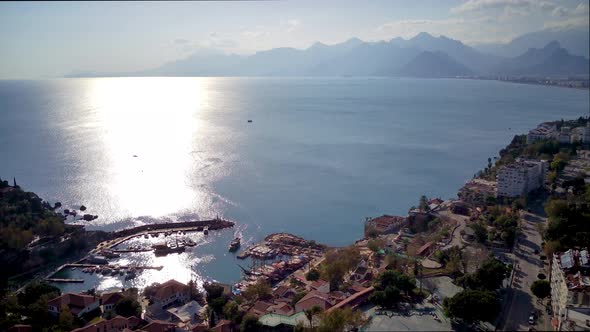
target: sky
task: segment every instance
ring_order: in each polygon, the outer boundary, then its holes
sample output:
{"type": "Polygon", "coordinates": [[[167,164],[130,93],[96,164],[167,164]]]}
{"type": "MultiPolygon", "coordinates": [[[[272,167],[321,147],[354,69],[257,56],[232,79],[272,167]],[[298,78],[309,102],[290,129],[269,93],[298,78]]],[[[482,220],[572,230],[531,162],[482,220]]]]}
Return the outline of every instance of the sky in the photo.
{"type": "Polygon", "coordinates": [[[315,42],[333,44],[355,37],[368,41],[390,40],[395,37],[410,38],[423,31],[460,40],[467,44],[506,42],[522,34],[550,28],[588,27],[589,0],[435,0],[405,1],[293,0],[289,1],[243,1],[63,2],[0,2],[0,78],[51,78],[78,71],[95,72],[137,71],[157,67],[167,62],[184,58],[196,52],[207,52],[213,49],[226,53],[249,54],[277,47],[307,48],[315,42]]]}

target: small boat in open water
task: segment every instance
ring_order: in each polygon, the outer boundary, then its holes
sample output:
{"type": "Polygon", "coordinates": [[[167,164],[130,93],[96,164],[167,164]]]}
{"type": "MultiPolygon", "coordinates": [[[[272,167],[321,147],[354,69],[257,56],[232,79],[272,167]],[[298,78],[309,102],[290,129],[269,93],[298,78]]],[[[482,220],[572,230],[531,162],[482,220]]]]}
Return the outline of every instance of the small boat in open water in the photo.
{"type": "Polygon", "coordinates": [[[203,230],[203,231],[206,236],[209,232],[209,227],[207,226],[205,226],[203,230]]]}
{"type": "Polygon", "coordinates": [[[238,237],[233,240],[232,240],[230,244],[229,249],[230,252],[234,252],[237,251],[241,244],[241,239],[238,237]]]}

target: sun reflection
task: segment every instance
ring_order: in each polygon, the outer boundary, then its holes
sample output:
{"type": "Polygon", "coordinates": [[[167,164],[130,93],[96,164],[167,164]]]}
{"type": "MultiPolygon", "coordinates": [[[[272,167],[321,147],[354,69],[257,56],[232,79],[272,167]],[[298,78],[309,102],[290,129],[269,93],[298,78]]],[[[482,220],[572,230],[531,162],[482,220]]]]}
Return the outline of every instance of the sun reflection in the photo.
{"type": "Polygon", "coordinates": [[[103,135],[110,161],[108,165],[113,181],[105,188],[123,209],[128,210],[131,217],[146,216],[158,217],[173,213],[191,206],[196,194],[189,185],[191,141],[201,125],[199,114],[201,107],[206,101],[205,79],[160,78],[156,79],[144,78],[105,78],[94,81],[92,89],[92,103],[97,107],[102,128],[106,131],[103,135]]]}

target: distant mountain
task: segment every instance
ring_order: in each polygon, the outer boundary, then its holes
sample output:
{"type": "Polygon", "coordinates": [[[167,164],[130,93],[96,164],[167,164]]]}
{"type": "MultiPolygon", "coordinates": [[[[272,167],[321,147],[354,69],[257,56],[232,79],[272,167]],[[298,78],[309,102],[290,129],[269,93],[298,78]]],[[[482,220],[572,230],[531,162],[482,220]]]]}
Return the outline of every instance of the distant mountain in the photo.
{"type": "Polygon", "coordinates": [[[457,40],[451,39],[444,36],[435,37],[425,32],[422,32],[409,40],[405,40],[401,38],[395,38],[390,41],[395,44],[406,47],[412,47],[431,52],[441,51],[452,57],[457,61],[467,66],[472,72],[483,73],[502,59],[500,57],[482,53],[469,46],[468,46],[457,40]]]}
{"type": "Polygon", "coordinates": [[[131,76],[405,76],[428,77],[450,77],[472,75],[542,75],[570,75],[582,72],[589,60],[581,57],[572,56],[557,43],[550,43],[541,49],[530,48],[516,57],[506,58],[483,53],[458,41],[443,36],[437,37],[423,32],[410,39],[395,38],[387,42],[365,42],[357,38],[352,38],[342,43],[331,45],[316,43],[306,49],[299,49],[283,47],[258,52],[251,55],[229,55],[208,50],[200,50],[188,57],[167,63],[157,68],[136,72],[103,74],[87,72],[72,72],[66,77],[131,76]]]}
{"type": "Polygon", "coordinates": [[[525,53],[517,57],[505,60],[498,64],[494,71],[495,74],[506,75],[529,76],[586,76],[589,74],[590,60],[581,56],[573,56],[556,41],[552,41],[541,49],[533,48],[528,49],[525,53]]]}
{"type": "Polygon", "coordinates": [[[579,56],[590,57],[590,30],[587,28],[580,28],[576,29],[547,29],[540,31],[525,34],[514,39],[510,42],[506,44],[497,43],[493,44],[480,44],[473,47],[482,52],[507,57],[515,57],[525,52],[531,48],[540,48],[552,41],[558,41],[570,54],[579,56]]]}
{"type": "Polygon", "coordinates": [[[473,75],[473,71],[443,52],[438,51],[432,52],[428,51],[424,51],[414,58],[397,73],[402,76],[415,77],[423,77],[438,78],[462,76],[473,75]]]}

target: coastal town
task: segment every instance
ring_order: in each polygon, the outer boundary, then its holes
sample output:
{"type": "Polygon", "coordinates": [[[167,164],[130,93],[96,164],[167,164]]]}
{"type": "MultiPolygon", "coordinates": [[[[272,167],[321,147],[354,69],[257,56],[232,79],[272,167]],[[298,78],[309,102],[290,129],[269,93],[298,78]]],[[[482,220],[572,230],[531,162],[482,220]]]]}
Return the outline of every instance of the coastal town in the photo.
{"type": "MultiPolygon", "coordinates": [[[[116,275],[131,279],[147,269],[158,271],[159,266],[115,265],[109,261],[131,252],[150,252],[156,255],[178,255],[195,244],[189,235],[195,233],[222,232],[236,223],[217,217],[212,220],[146,225],[110,233],[85,234],[82,227],[67,225],[44,236],[46,244],[66,242],[76,234],[92,240],[85,253],[4,293],[3,315],[0,329],[15,332],[35,331],[51,327],[57,331],[95,332],[136,331],[156,332],[241,331],[304,331],[497,330],[538,330],[577,331],[590,329],[590,231],[587,224],[590,213],[590,121],[586,118],[541,123],[525,135],[516,135],[512,142],[461,187],[453,199],[419,197],[405,215],[384,215],[362,219],[363,237],[350,246],[334,248],[288,233],[270,234],[258,243],[241,248],[239,236],[229,245],[228,251],[237,251],[236,259],[243,276],[233,284],[182,282],[173,279],[141,289],[131,288],[100,293],[95,289],[77,293],[59,291],[58,283],[84,283],[83,279],[59,278],[60,270],[78,268],[87,274],[116,275]],[[132,239],[145,239],[154,243],[150,246],[135,245],[132,239]]],[[[3,246],[2,252],[18,257],[21,251],[36,251],[31,235],[22,232],[23,242],[3,246]]],[[[13,195],[24,195],[17,183],[0,180],[0,199],[10,203],[13,195]]],[[[50,215],[56,208],[31,195],[26,198],[43,205],[31,208],[50,215]]],[[[9,208],[4,207],[0,215],[9,215],[9,208]]],[[[59,218],[67,219],[65,211],[59,218]]]]}

